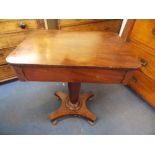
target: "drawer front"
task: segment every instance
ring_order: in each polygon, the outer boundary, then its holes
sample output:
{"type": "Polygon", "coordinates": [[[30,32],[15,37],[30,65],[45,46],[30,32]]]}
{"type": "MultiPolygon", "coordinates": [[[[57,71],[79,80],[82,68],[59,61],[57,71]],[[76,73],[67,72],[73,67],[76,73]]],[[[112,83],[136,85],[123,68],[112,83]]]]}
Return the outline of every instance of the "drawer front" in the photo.
{"type": "Polygon", "coordinates": [[[142,65],[141,70],[142,72],[148,76],[150,76],[148,77],[155,81],[155,57],[148,54],[147,52],[141,51],[140,55],[141,54],[139,57],[139,61],[140,60],[142,65]]]}
{"type": "Polygon", "coordinates": [[[0,66],[0,82],[2,82],[6,80],[10,79],[14,77],[16,77],[16,76],[15,72],[11,66],[7,65],[2,65],[4,66],[0,66]]]}
{"type": "Polygon", "coordinates": [[[15,47],[16,46],[24,40],[26,36],[26,34],[29,34],[25,32],[20,32],[18,33],[6,34],[0,35],[0,49],[5,48],[11,47],[15,47]]]}
{"type": "Polygon", "coordinates": [[[155,82],[148,77],[146,75],[139,71],[136,71],[133,76],[132,79],[131,81],[130,79],[129,85],[138,93],[145,99],[153,106],[155,107],[155,82]]]}
{"type": "Polygon", "coordinates": [[[87,24],[79,25],[64,27],[60,28],[63,30],[82,30],[86,31],[84,30],[93,31],[109,31],[116,32],[118,33],[120,29],[121,23],[121,21],[119,20],[108,20],[101,22],[91,23],[87,24]]]}
{"type": "Polygon", "coordinates": [[[16,48],[8,48],[6,49],[0,49],[0,65],[6,64],[7,62],[6,63],[6,58],[9,54],[10,53],[16,48]]]}
{"type": "Polygon", "coordinates": [[[60,27],[68,26],[77,25],[90,23],[94,22],[105,21],[104,19],[60,19],[59,18],[58,23],[60,27]]]}
{"type": "Polygon", "coordinates": [[[99,69],[81,68],[68,67],[69,68],[59,67],[49,67],[45,66],[25,65],[21,65],[17,66],[15,65],[14,67],[18,76],[18,78],[22,80],[35,81],[47,81],[66,82],[88,82],[93,83],[91,82],[106,83],[122,83],[123,80],[126,74],[126,72],[127,71],[118,69],[118,70],[99,69]]]}
{"type": "Polygon", "coordinates": [[[155,55],[153,54],[154,50],[149,49],[151,48],[146,48],[142,46],[142,47],[134,43],[132,43],[132,48],[134,52],[138,57],[140,62],[141,62],[141,68],[140,68],[142,72],[150,78],[155,81],[155,55]]]}
{"type": "Polygon", "coordinates": [[[0,21],[0,34],[11,32],[16,32],[29,30],[38,28],[37,20],[7,20],[3,21],[4,20],[0,21]]]}
{"type": "Polygon", "coordinates": [[[136,21],[134,26],[130,37],[131,37],[131,40],[135,40],[144,44],[154,49],[155,49],[155,20],[151,19],[153,20],[136,20],[136,21]]]}

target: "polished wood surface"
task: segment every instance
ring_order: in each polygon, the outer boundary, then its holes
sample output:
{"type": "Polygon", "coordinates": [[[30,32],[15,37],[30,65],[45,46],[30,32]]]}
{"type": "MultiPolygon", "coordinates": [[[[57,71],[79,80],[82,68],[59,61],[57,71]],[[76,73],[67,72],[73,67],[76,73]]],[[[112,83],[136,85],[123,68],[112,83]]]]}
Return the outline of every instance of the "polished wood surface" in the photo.
{"type": "Polygon", "coordinates": [[[116,68],[120,69],[121,68],[131,69],[139,67],[140,65],[137,60],[134,56],[130,51],[130,46],[121,40],[115,33],[109,32],[110,33],[104,32],[79,32],[71,31],[71,32],[51,30],[38,30],[30,35],[27,39],[18,46],[7,58],[7,62],[11,64],[40,65],[58,66],[64,67],[62,66],[75,67],[95,67],[115,69],[116,68]]]}
{"type": "Polygon", "coordinates": [[[7,65],[4,65],[0,66],[0,83],[6,80],[7,79],[11,79],[17,76],[16,75],[16,74],[14,70],[11,66],[7,65]]]}
{"type": "MultiPolygon", "coordinates": [[[[95,68],[71,67],[58,67],[44,66],[38,65],[40,66],[32,65],[27,65],[29,66],[23,65],[15,65],[14,67],[20,80],[27,81],[42,81],[69,82],[88,82],[93,83],[91,82],[102,83],[123,83],[123,81],[127,78],[126,75],[128,71],[129,70],[122,69],[124,70],[118,69],[104,69],[98,68],[100,69],[95,68]]],[[[133,70],[131,69],[130,69],[131,71],[133,70]]]]}
{"type": "Polygon", "coordinates": [[[49,119],[52,121],[53,125],[56,125],[58,119],[65,116],[71,115],[76,116],[80,116],[85,118],[88,119],[91,124],[94,124],[96,120],[96,116],[89,110],[86,102],[92,97],[93,97],[93,94],[90,92],[84,93],[79,95],[78,102],[80,104],[72,104],[70,101],[68,94],[65,93],[60,91],[57,91],[55,94],[59,99],[61,102],[61,104],[59,108],[55,111],[50,114],[49,115],[49,119]]]}
{"type": "Polygon", "coordinates": [[[132,48],[134,52],[137,56],[140,62],[141,62],[141,66],[140,70],[146,75],[150,78],[155,81],[155,55],[154,50],[150,49],[145,46],[141,45],[142,46],[138,46],[140,45],[134,42],[130,43],[132,44],[132,48]]]}
{"type": "Polygon", "coordinates": [[[153,19],[139,19],[138,21],[137,19],[134,25],[134,27],[131,34],[130,38],[133,40],[139,41],[141,43],[147,45],[145,46],[149,46],[149,47],[154,49],[155,51],[155,20],[153,19]]]}
{"type": "Polygon", "coordinates": [[[133,76],[129,82],[130,87],[134,89],[137,92],[146,100],[154,107],[155,107],[155,81],[152,80],[147,76],[143,73],[139,71],[136,71],[133,76]]]}
{"type": "Polygon", "coordinates": [[[86,118],[90,121],[94,123],[96,117],[93,113],[89,111],[86,105],[86,101],[94,95],[90,92],[88,93],[80,94],[80,82],[89,82],[112,83],[119,83],[126,84],[131,77],[134,70],[139,69],[140,64],[131,51],[130,46],[126,43],[114,33],[110,32],[89,31],[81,32],[74,31],[46,30],[38,30],[27,37],[7,58],[7,62],[11,64],[14,68],[20,80],[27,81],[57,81],[68,82],[69,94],[66,94],[60,91],[56,92],[56,96],[61,100],[61,105],[59,109],[49,115],[49,117],[55,125],[55,120],[63,116],[70,115],[76,115],[81,116],[86,118]]]}
{"type": "Polygon", "coordinates": [[[63,20],[63,23],[60,19],[58,22],[58,25],[59,29],[64,30],[69,30],[67,31],[71,30],[80,31],[109,31],[117,33],[119,33],[120,28],[121,26],[122,20],[119,19],[115,20],[117,19],[113,20],[115,19],[108,20],[110,19],[105,20],[91,19],[90,20],[84,19],[86,20],[82,19],[84,20],[63,20]]]}
{"type": "Polygon", "coordinates": [[[94,23],[98,22],[105,21],[105,19],[58,19],[58,25],[61,27],[70,26],[81,25],[85,24],[94,23]]]}
{"type": "Polygon", "coordinates": [[[81,83],[75,83],[69,82],[68,84],[69,96],[71,103],[76,104],[78,102],[79,96],[80,91],[81,83]]]}
{"type": "Polygon", "coordinates": [[[69,94],[67,94],[61,91],[57,91],[55,94],[61,101],[61,105],[56,111],[51,113],[49,116],[49,117],[53,123],[57,123],[54,121],[61,117],[68,115],[76,115],[81,116],[86,118],[90,121],[94,123],[96,119],[96,116],[87,108],[86,104],[87,100],[93,96],[94,95],[90,92],[84,93],[85,94],[80,94],[80,89],[81,83],[75,83],[69,82],[68,85],[69,90],[69,94]]]}
{"type": "Polygon", "coordinates": [[[19,32],[15,33],[10,33],[12,34],[8,33],[2,34],[0,36],[0,47],[1,49],[10,47],[14,47],[18,45],[25,39],[28,34],[28,32],[19,32]]]}
{"type": "Polygon", "coordinates": [[[10,48],[8,48],[0,49],[0,65],[4,65],[8,62],[6,62],[6,57],[16,48],[14,47],[10,48]]]}
{"type": "Polygon", "coordinates": [[[132,52],[135,53],[138,58],[140,63],[141,63],[140,71],[135,72],[132,76],[128,82],[130,87],[131,87],[147,101],[153,106],[155,107],[155,59],[155,51],[154,53],[155,45],[155,20],[153,19],[142,19],[144,20],[138,19],[134,20],[128,20],[124,31],[125,31],[122,36],[124,40],[128,41],[131,46],[132,52]]]}
{"type": "Polygon", "coordinates": [[[130,35],[131,33],[136,20],[134,19],[129,19],[131,20],[127,20],[127,22],[122,33],[121,38],[125,41],[129,41],[130,35]]]}
{"type": "Polygon", "coordinates": [[[38,28],[38,25],[37,20],[27,19],[20,19],[18,20],[0,20],[0,34],[4,33],[8,33],[17,32],[30,30],[38,28]],[[26,26],[21,26],[24,25],[26,26]]]}
{"type": "Polygon", "coordinates": [[[43,29],[44,27],[44,21],[39,19],[0,19],[0,68],[1,66],[0,75],[1,75],[0,82],[1,83],[10,79],[16,78],[16,75],[14,71],[13,73],[13,69],[9,69],[12,67],[5,67],[9,65],[7,65],[6,58],[12,51],[15,47],[23,41],[29,32],[35,29],[43,29]]]}

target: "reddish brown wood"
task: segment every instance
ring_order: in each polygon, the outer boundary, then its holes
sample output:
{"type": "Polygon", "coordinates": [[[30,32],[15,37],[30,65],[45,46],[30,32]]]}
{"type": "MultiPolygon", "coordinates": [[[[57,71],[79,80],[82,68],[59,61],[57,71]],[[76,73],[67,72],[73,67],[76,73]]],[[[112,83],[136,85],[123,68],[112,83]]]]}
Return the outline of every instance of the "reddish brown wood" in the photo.
{"type": "Polygon", "coordinates": [[[69,98],[71,102],[71,103],[76,104],[77,103],[79,98],[80,86],[82,84],[78,83],[74,83],[70,82],[68,84],[69,94],[69,98]]]}
{"type": "Polygon", "coordinates": [[[12,80],[17,78],[16,74],[13,70],[8,64],[7,66],[6,58],[16,46],[22,42],[29,32],[39,28],[44,28],[44,22],[43,20],[33,19],[0,19],[0,83],[6,82],[7,81],[12,80]]]}
{"type": "Polygon", "coordinates": [[[124,29],[121,37],[124,41],[128,41],[129,38],[131,33],[136,20],[134,19],[129,19],[129,21],[128,19],[124,29]]]}
{"type": "Polygon", "coordinates": [[[137,44],[141,44],[149,48],[150,49],[155,50],[155,19],[140,19],[136,20],[136,21],[132,30],[132,32],[130,36],[130,40],[131,40],[137,43],[137,44]]]}
{"type": "Polygon", "coordinates": [[[71,67],[59,67],[41,66],[35,66],[27,65],[29,66],[23,65],[16,65],[18,66],[14,66],[14,67],[17,71],[22,69],[22,72],[19,72],[22,74],[18,75],[21,79],[29,81],[46,81],[69,82],[91,82],[110,83],[121,83],[125,75],[127,70],[119,69],[109,69],[91,68],[83,68],[75,67],[77,68],[71,67]]]}
{"type": "Polygon", "coordinates": [[[122,81],[123,84],[126,85],[128,84],[128,82],[131,78],[135,70],[130,70],[128,71],[127,71],[122,81]]]}
{"type": "Polygon", "coordinates": [[[84,32],[69,31],[71,32],[63,31],[44,30],[40,30],[33,33],[11,53],[7,60],[11,65],[13,65],[18,74],[19,80],[38,81],[56,81],[69,82],[68,86],[69,90],[69,94],[68,95],[62,92],[56,92],[56,96],[60,97],[61,103],[60,108],[56,111],[50,114],[49,118],[53,121],[56,119],[66,115],[79,115],[85,117],[93,122],[96,120],[96,116],[89,111],[86,105],[86,101],[94,95],[91,93],[85,93],[79,96],[80,86],[80,82],[91,82],[114,83],[126,83],[129,75],[128,71],[135,70],[141,65],[131,52],[131,47],[120,38],[117,34],[110,32],[100,32],[96,31],[92,32],[90,31],[84,32]]]}
{"type": "Polygon", "coordinates": [[[121,26],[122,20],[118,19],[62,19],[58,20],[58,25],[59,29],[63,30],[74,31],[72,30],[77,31],[106,31],[110,32],[109,31],[117,33],[119,32],[121,26]]]}
{"type": "Polygon", "coordinates": [[[129,86],[135,90],[137,92],[155,108],[155,81],[151,79],[146,75],[143,72],[139,71],[135,71],[134,76],[133,74],[132,80],[129,81],[129,86]]]}
{"type": "Polygon", "coordinates": [[[90,111],[87,107],[86,103],[88,99],[92,97],[94,95],[90,92],[86,93],[80,95],[78,101],[79,99],[79,108],[75,109],[72,109],[68,108],[68,103],[70,102],[68,94],[66,94],[60,91],[56,92],[55,94],[61,101],[61,106],[54,112],[49,115],[49,119],[52,121],[54,121],[64,116],[71,115],[76,115],[81,116],[86,118],[92,122],[95,122],[96,120],[96,116],[91,112],[90,111]]]}
{"type": "Polygon", "coordinates": [[[155,107],[155,51],[155,36],[154,32],[155,24],[155,20],[153,19],[137,19],[135,20],[128,20],[127,24],[124,31],[124,35],[122,37],[125,41],[126,40],[130,39],[130,45],[132,45],[131,50],[132,48],[131,52],[135,53],[136,56],[139,57],[139,61],[141,62],[141,68],[138,70],[140,71],[135,71],[134,75],[132,76],[131,80],[128,81],[129,86],[132,88],[139,94],[149,103],[154,107],[155,107]],[[128,39],[125,39],[123,38],[127,38],[128,39]]]}
{"type": "Polygon", "coordinates": [[[54,30],[37,30],[31,34],[7,57],[7,62],[13,65],[21,64],[30,65],[38,65],[56,67],[80,67],[87,68],[92,67],[96,68],[123,69],[131,69],[136,68],[140,66],[140,64],[135,57],[131,51],[130,45],[124,42],[117,34],[112,32],[90,31],[72,31],[66,32],[68,31],[54,30]]]}

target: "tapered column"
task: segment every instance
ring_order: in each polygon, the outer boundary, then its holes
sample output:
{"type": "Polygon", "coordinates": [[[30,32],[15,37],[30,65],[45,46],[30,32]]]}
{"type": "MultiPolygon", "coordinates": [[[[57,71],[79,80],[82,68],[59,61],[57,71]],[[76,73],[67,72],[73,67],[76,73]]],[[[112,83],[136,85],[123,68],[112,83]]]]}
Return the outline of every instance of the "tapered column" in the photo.
{"type": "Polygon", "coordinates": [[[69,82],[68,84],[69,94],[69,98],[71,103],[73,104],[77,104],[78,103],[80,90],[81,83],[75,83],[69,82]]]}

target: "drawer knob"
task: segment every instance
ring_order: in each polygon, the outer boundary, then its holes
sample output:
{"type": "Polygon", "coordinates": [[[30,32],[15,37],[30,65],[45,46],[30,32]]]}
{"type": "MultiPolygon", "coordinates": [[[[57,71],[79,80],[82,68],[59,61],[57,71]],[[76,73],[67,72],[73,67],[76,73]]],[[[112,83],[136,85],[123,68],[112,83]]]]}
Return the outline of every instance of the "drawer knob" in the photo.
{"type": "Polygon", "coordinates": [[[3,52],[1,48],[0,51],[0,55],[3,55],[3,52]]]}
{"type": "Polygon", "coordinates": [[[21,21],[19,24],[19,26],[23,29],[27,28],[26,27],[26,24],[25,23],[21,21]]]}
{"type": "Polygon", "coordinates": [[[152,29],[152,34],[155,35],[155,28],[152,29]]]}
{"type": "Polygon", "coordinates": [[[140,58],[140,61],[142,66],[146,66],[148,63],[144,58],[140,58]]]}
{"type": "Polygon", "coordinates": [[[134,76],[132,76],[131,81],[135,83],[137,82],[137,78],[134,76]]]}

